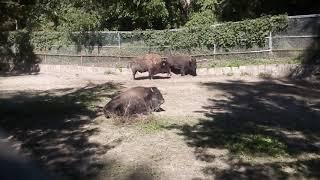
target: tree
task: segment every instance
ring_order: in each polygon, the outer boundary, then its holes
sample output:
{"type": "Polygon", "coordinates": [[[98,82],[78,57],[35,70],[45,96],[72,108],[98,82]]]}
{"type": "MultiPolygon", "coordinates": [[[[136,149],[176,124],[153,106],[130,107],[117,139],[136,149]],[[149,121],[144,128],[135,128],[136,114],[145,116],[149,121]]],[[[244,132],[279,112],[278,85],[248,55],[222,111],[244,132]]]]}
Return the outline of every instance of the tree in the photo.
{"type": "Polygon", "coordinates": [[[320,8],[320,1],[308,0],[280,0],[282,1],[276,0],[219,0],[217,6],[217,14],[221,21],[235,21],[252,18],[256,18],[265,15],[276,15],[280,14],[297,15],[307,14],[320,13],[319,6],[320,8]]]}
{"type": "Polygon", "coordinates": [[[216,18],[217,14],[216,10],[217,4],[217,0],[200,0],[196,1],[192,1],[191,6],[191,14],[189,20],[186,24],[186,26],[198,26],[214,24],[215,21],[216,23],[216,18]]]}

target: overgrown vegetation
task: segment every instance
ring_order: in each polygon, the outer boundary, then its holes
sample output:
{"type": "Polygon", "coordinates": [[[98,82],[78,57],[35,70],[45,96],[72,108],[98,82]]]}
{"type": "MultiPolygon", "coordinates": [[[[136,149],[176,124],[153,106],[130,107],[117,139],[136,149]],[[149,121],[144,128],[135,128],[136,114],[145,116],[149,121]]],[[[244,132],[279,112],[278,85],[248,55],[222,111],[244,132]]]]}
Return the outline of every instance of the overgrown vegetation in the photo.
{"type": "Polygon", "coordinates": [[[243,58],[231,58],[227,59],[208,59],[203,62],[204,63],[199,63],[198,67],[205,68],[224,67],[235,67],[251,65],[258,65],[277,64],[301,64],[301,60],[297,58],[253,58],[249,59],[243,58]]]}
{"type": "Polygon", "coordinates": [[[89,1],[83,0],[37,0],[39,1],[31,0],[20,1],[12,0],[7,0],[0,3],[0,16],[1,30],[15,30],[16,21],[18,25],[18,29],[31,28],[35,31],[43,31],[48,30],[61,31],[73,29],[77,31],[88,30],[134,30],[180,28],[186,25],[197,26],[202,23],[211,24],[217,22],[236,21],[257,18],[266,15],[277,15],[286,13],[290,15],[309,14],[317,13],[318,9],[319,3],[311,0],[295,0],[297,1],[284,0],[280,2],[259,0],[253,1],[249,1],[241,0],[237,1],[231,0],[138,0],[131,1],[119,0],[110,0],[106,1],[98,0],[93,0],[89,1]]]}
{"type": "Polygon", "coordinates": [[[227,50],[233,47],[237,47],[250,48],[254,46],[259,46],[261,47],[265,45],[265,37],[271,32],[277,32],[282,30],[286,28],[288,21],[285,15],[279,16],[267,16],[260,18],[252,20],[247,20],[234,23],[230,22],[214,26],[203,25],[203,26],[187,28],[179,31],[149,31],[144,34],[145,38],[146,44],[150,46],[158,46],[162,47],[166,46],[170,46],[174,49],[190,49],[198,47],[203,47],[212,48],[216,45],[223,48],[227,50]]]}
{"type": "MultiPolygon", "coordinates": [[[[151,47],[155,46],[164,48],[165,46],[169,46],[173,49],[184,49],[189,50],[201,47],[205,47],[211,50],[215,45],[227,50],[233,47],[237,47],[250,48],[254,46],[265,46],[265,37],[268,36],[269,32],[277,32],[287,27],[287,17],[284,15],[281,16],[267,16],[252,20],[247,20],[234,23],[226,23],[215,26],[208,26],[208,24],[204,26],[192,27],[185,28],[177,31],[163,30],[165,31],[147,31],[135,32],[122,35],[121,37],[125,42],[125,39],[134,39],[140,41],[144,41],[146,45],[151,47]]],[[[104,42],[113,42],[117,43],[118,36],[114,35],[105,35],[98,32],[71,33],[71,30],[75,30],[76,28],[68,29],[70,30],[57,32],[47,31],[34,32],[32,35],[32,43],[37,49],[49,48],[53,45],[64,46],[75,44],[81,46],[85,46],[89,47],[99,45],[101,46],[104,42]]]]}
{"type": "Polygon", "coordinates": [[[28,73],[26,72],[31,73],[33,68],[34,64],[39,63],[40,61],[33,52],[33,46],[30,42],[31,36],[31,32],[26,30],[22,30],[20,31],[16,31],[11,33],[5,32],[1,33],[0,37],[1,37],[0,41],[2,45],[1,47],[0,45],[0,64],[2,64],[0,68],[0,72],[6,72],[10,71],[13,72],[28,73]],[[3,67],[6,66],[5,68],[3,67]]]}

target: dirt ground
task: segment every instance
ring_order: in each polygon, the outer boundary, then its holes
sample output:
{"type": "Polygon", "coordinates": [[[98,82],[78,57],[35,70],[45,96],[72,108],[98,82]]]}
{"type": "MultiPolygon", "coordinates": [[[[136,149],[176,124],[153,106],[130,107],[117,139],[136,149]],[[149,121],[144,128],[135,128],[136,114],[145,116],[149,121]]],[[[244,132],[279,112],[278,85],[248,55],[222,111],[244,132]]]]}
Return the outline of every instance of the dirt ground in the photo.
{"type": "MultiPolygon", "coordinates": [[[[6,139],[14,140],[19,144],[16,148],[32,157],[46,171],[70,179],[258,179],[318,179],[320,175],[320,91],[319,84],[305,81],[269,80],[245,76],[216,77],[212,76],[182,77],[174,74],[171,78],[160,77],[154,80],[142,79],[133,81],[130,76],[86,74],[41,73],[36,75],[0,77],[0,104],[4,108],[0,111],[2,117],[0,126],[9,134],[6,139]],[[94,110],[86,107],[98,108],[107,103],[112,94],[134,86],[157,86],[163,94],[165,101],[162,107],[165,111],[154,113],[153,118],[160,122],[153,124],[136,123],[120,125],[99,115],[93,115],[94,110]],[[235,155],[233,143],[237,145],[238,137],[270,137],[272,142],[280,142],[286,146],[284,155],[274,156],[249,156],[245,154],[235,155]],[[87,101],[96,102],[88,105],[87,101]]],[[[263,146],[268,146],[268,138],[263,146]]],[[[259,150],[264,151],[263,147],[259,150]]]]}
{"type": "MultiPolygon", "coordinates": [[[[89,85],[96,85],[108,82],[113,82],[121,84],[123,86],[121,90],[135,86],[158,87],[163,94],[166,102],[162,107],[167,110],[156,114],[162,115],[161,114],[168,116],[198,116],[204,114],[196,111],[201,111],[203,106],[208,105],[207,102],[208,98],[212,97],[219,98],[223,98],[223,93],[217,90],[208,90],[205,86],[201,86],[200,83],[213,82],[223,82],[235,80],[244,80],[250,82],[260,81],[259,79],[250,77],[224,77],[202,76],[193,77],[189,76],[182,77],[174,74],[172,78],[167,79],[165,75],[156,76],[156,79],[152,80],[145,79],[137,80],[132,80],[130,75],[108,75],[86,74],[71,74],[43,73],[35,76],[26,76],[4,77],[0,79],[0,90],[11,91],[46,91],[55,89],[74,88],[80,88],[89,85]]],[[[140,77],[144,77],[148,74],[140,74],[140,77]]]]}

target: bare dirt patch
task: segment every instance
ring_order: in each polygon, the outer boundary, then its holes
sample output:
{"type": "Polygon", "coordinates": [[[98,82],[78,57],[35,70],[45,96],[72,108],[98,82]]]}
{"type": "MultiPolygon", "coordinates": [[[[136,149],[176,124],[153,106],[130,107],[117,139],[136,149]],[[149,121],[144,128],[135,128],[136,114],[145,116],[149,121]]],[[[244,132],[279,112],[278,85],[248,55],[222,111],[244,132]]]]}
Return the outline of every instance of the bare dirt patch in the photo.
{"type": "Polygon", "coordinates": [[[51,73],[42,73],[38,75],[6,77],[0,77],[0,100],[1,126],[22,144],[22,149],[30,151],[34,159],[46,169],[71,179],[214,179],[287,178],[300,178],[319,177],[319,123],[320,88],[317,83],[276,80],[266,80],[244,76],[215,77],[211,76],[183,77],[174,75],[171,79],[139,80],[133,81],[130,75],[119,75],[51,73]],[[97,106],[104,106],[114,93],[135,86],[157,86],[163,94],[165,101],[162,112],[154,113],[155,124],[137,124],[119,125],[97,113],[97,106]],[[269,156],[269,152],[281,154],[277,157],[269,156]],[[253,154],[257,153],[258,157],[249,156],[253,154]]]}

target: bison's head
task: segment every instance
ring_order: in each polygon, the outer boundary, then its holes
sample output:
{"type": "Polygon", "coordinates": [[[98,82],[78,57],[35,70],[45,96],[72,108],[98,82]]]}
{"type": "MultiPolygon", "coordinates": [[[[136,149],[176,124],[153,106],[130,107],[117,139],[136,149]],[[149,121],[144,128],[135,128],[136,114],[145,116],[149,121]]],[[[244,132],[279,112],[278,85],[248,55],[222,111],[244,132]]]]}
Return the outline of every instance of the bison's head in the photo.
{"type": "Polygon", "coordinates": [[[157,87],[152,87],[150,88],[151,92],[151,100],[150,98],[151,104],[150,102],[151,106],[151,109],[156,110],[160,109],[160,105],[164,103],[164,99],[161,93],[157,87]]]}
{"type": "Polygon", "coordinates": [[[170,71],[170,63],[169,65],[168,61],[164,60],[162,60],[160,66],[160,72],[165,73],[171,72],[170,71]]]}
{"type": "Polygon", "coordinates": [[[189,70],[191,75],[193,76],[197,76],[197,72],[196,71],[197,67],[197,63],[195,58],[191,58],[190,62],[189,63],[189,70]]]}
{"type": "Polygon", "coordinates": [[[169,63],[165,60],[162,60],[161,62],[161,66],[162,68],[166,68],[169,67],[169,63]]]}

